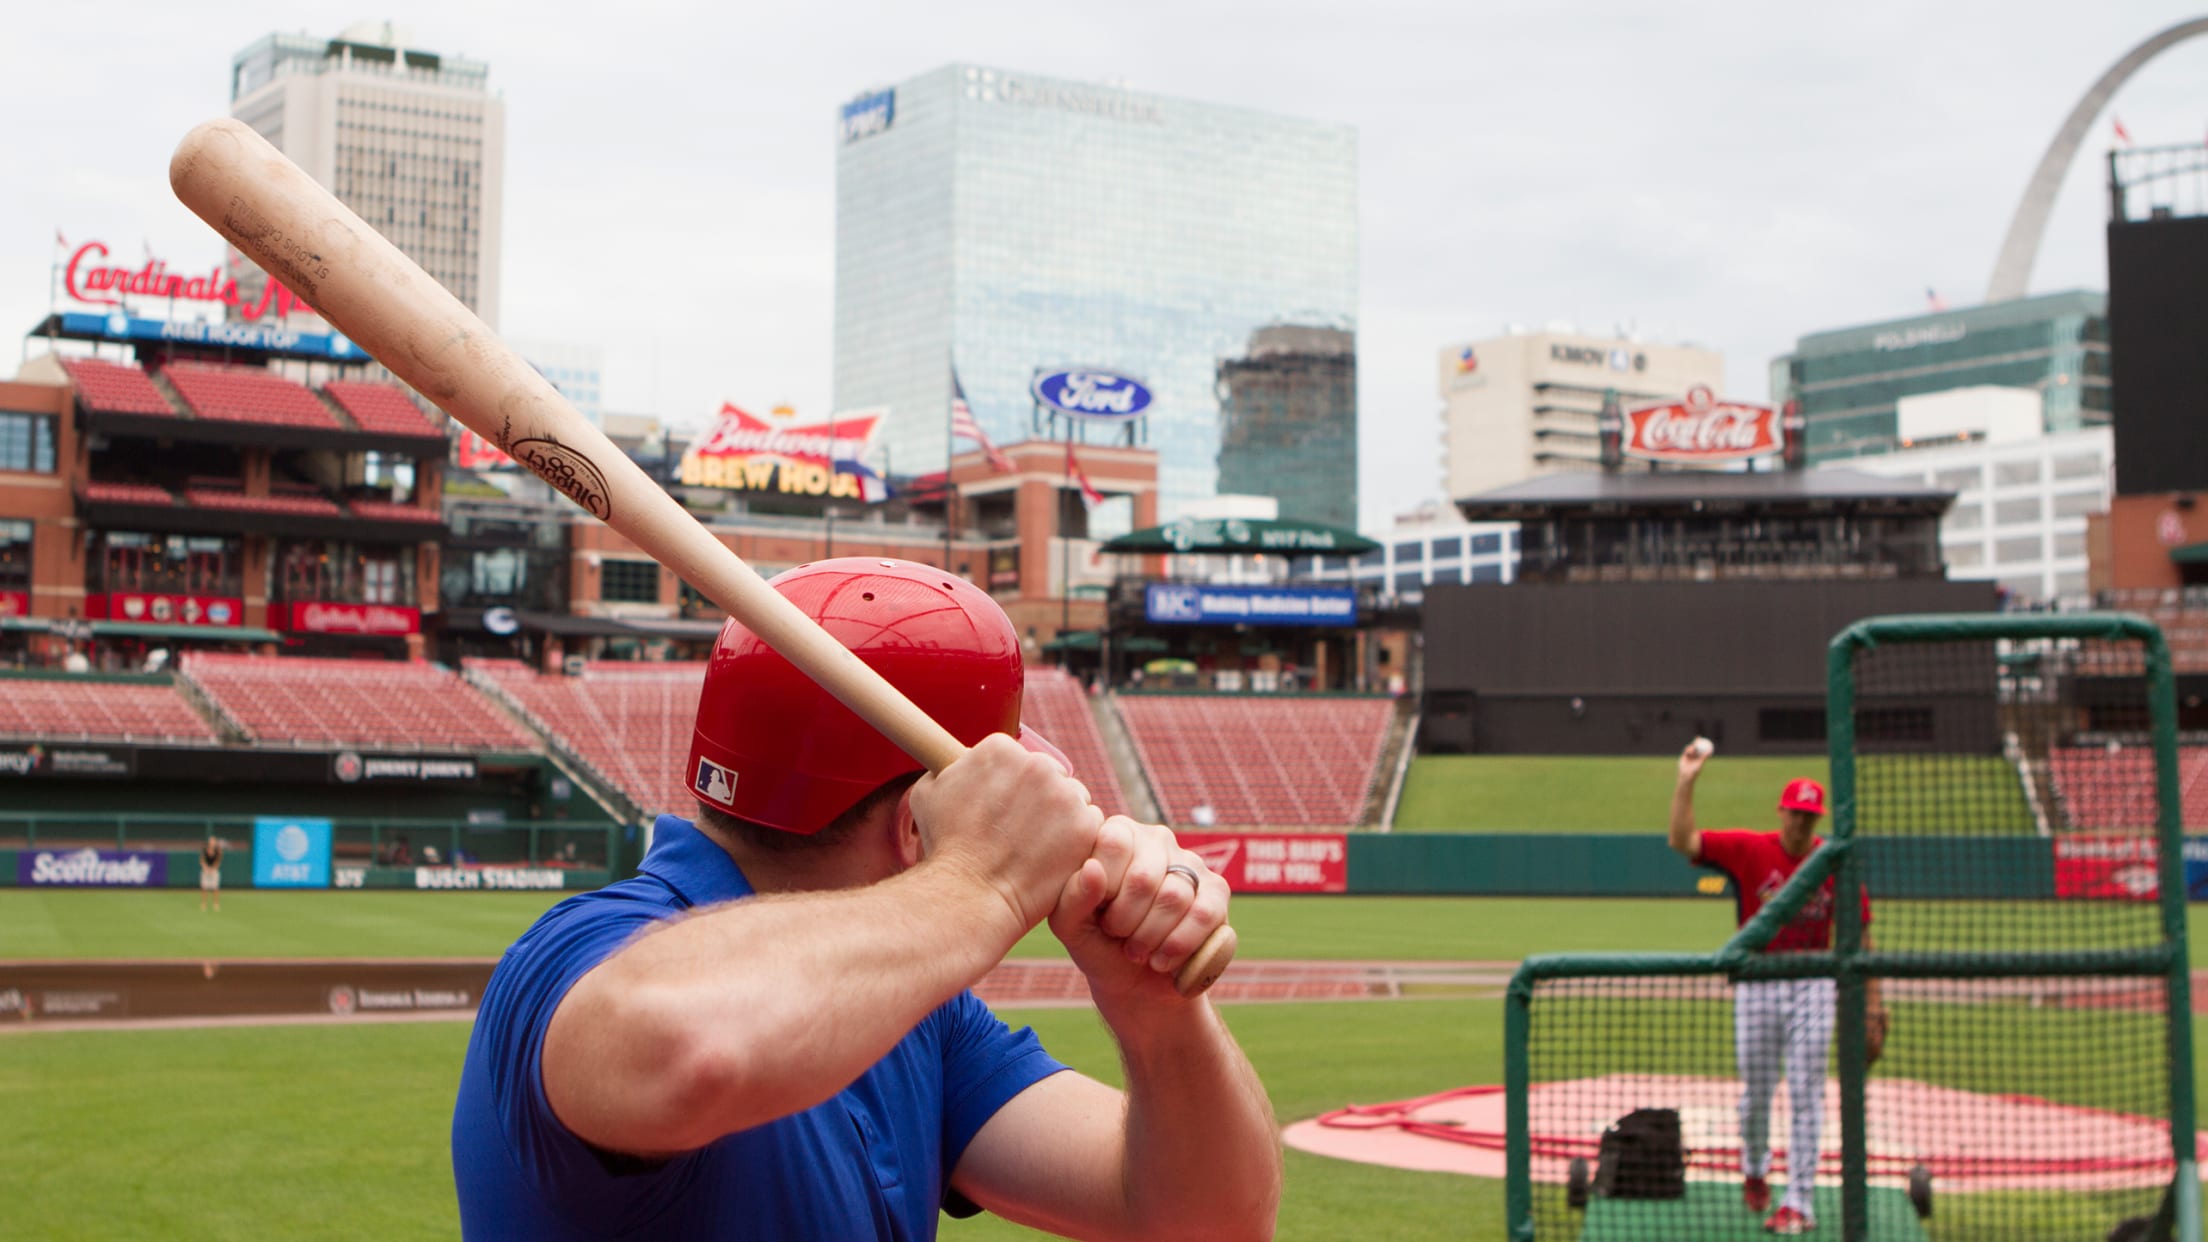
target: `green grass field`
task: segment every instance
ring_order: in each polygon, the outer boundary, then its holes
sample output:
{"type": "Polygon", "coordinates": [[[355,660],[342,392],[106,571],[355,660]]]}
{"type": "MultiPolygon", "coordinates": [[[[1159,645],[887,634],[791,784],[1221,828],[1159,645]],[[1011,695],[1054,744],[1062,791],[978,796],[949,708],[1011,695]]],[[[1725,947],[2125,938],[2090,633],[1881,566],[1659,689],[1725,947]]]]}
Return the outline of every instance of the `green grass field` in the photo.
{"type": "MultiPolygon", "coordinates": [[[[446,1134],[467,1027],[459,1022],[422,1024],[0,1035],[0,1113],[18,1121],[0,1129],[0,1203],[11,1205],[0,1235],[48,1238],[297,1236],[381,1238],[450,1237],[456,1227],[446,1134]]],[[[199,914],[194,893],[0,892],[0,941],[10,956],[101,957],[495,954],[552,899],[527,894],[231,893],[220,916],[199,914]]],[[[1372,898],[1241,898],[1235,908],[1246,958],[1509,958],[1563,949],[1699,949],[1713,946],[1730,928],[1729,902],[1372,898]]],[[[1230,1006],[1228,1016],[1287,1122],[1351,1103],[1400,1098],[1501,1078],[1501,1002],[1457,999],[1376,1003],[1230,1006]]],[[[1290,1151],[1282,1239],[1499,1237],[1503,1221],[1500,1183],[1337,1162],[1290,1151]]],[[[1034,1026],[1057,1055],[1098,1078],[1117,1079],[1117,1055],[1089,1011],[1008,1011],[1008,1020],[1034,1026]]],[[[945,1238],[996,1239],[1034,1236],[991,1218],[944,1223],[945,1238]]],[[[1020,951],[1050,953],[1048,937],[1020,951]]]]}
{"type": "MultiPolygon", "coordinates": [[[[1473,755],[1421,757],[1410,766],[1398,810],[1395,829],[1406,832],[1538,832],[1663,833],[1678,764],[1675,756],[1609,757],[1473,755]]],[[[1703,827],[1775,828],[1777,796],[1787,780],[1802,775],[1825,781],[1828,768],[1824,758],[1719,757],[1708,762],[1697,784],[1697,819],[1703,827]]]]}

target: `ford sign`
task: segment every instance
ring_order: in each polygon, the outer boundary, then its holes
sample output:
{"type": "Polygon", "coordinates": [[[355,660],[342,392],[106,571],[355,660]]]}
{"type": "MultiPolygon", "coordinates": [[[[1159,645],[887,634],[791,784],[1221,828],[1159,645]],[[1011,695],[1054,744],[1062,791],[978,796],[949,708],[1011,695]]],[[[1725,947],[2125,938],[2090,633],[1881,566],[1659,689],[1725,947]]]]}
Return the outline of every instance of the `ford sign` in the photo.
{"type": "Polygon", "coordinates": [[[1151,390],[1135,379],[1106,370],[1069,369],[1037,373],[1030,390],[1038,402],[1056,411],[1078,418],[1117,422],[1142,416],[1153,402],[1151,390]]]}

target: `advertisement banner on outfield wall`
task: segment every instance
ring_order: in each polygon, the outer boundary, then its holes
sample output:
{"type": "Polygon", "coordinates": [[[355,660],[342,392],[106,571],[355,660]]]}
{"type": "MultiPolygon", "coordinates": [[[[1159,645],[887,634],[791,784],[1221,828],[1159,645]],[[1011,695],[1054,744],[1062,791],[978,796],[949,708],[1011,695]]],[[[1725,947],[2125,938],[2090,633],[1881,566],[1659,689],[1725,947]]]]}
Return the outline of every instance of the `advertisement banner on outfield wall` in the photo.
{"type": "Polygon", "coordinates": [[[2208,900],[2208,837],[2187,837],[2184,842],[2183,851],[2184,869],[2189,900],[2208,900]]]}
{"type": "Polygon", "coordinates": [[[259,817],[254,820],[253,879],[255,887],[329,887],[331,882],[332,822],[326,819],[259,817]]]}
{"type": "Polygon", "coordinates": [[[1348,849],[1346,836],[1339,834],[1177,833],[1181,845],[1204,858],[1206,865],[1226,879],[1234,893],[1342,893],[1348,887],[1348,849]]]}
{"type": "Polygon", "coordinates": [[[2152,901],[2159,897],[2156,839],[2145,836],[2058,836],[2053,840],[2056,896],[2060,898],[2152,901]]]}
{"type": "Polygon", "coordinates": [[[23,850],[17,856],[17,884],[25,886],[115,887],[163,887],[167,880],[167,854],[159,852],[106,850],[86,848],[73,850],[23,850]]]}

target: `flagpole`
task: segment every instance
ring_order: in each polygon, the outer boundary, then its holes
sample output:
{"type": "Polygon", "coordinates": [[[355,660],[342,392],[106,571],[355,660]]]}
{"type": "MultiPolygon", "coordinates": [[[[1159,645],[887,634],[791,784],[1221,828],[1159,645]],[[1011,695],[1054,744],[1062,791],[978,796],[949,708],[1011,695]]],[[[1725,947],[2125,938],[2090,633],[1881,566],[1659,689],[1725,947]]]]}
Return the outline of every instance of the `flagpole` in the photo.
{"type": "MultiPolygon", "coordinates": [[[[1065,488],[1059,495],[1057,520],[1061,546],[1061,580],[1062,614],[1060,637],[1063,643],[1070,630],[1070,600],[1072,586],[1070,572],[1070,534],[1067,528],[1067,493],[1073,488],[1073,443],[1074,421],[1069,415],[1066,419],[1065,488]]],[[[1061,647],[1061,667],[1065,666],[1071,648],[1061,647]]]]}
{"type": "Polygon", "coordinates": [[[954,394],[946,403],[946,450],[942,497],[945,508],[944,521],[944,569],[946,573],[956,572],[953,563],[953,548],[955,517],[955,491],[952,478],[952,460],[954,456],[956,391],[958,387],[954,359],[949,363],[954,386],[954,394]]]}

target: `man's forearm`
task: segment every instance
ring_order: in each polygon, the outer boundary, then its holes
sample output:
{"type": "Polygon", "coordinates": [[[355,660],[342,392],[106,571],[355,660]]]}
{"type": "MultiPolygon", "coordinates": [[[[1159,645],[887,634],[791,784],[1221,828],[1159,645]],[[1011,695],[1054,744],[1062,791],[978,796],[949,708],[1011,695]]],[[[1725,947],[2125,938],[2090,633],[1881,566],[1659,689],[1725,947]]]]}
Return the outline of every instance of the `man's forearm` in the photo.
{"type": "Polygon", "coordinates": [[[1668,837],[1670,848],[1692,859],[1694,852],[1695,823],[1693,808],[1694,777],[1682,777],[1677,783],[1671,801],[1668,837]]]}
{"type": "Polygon", "coordinates": [[[1281,1193],[1281,1158],[1277,1127],[1263,1086],[1209,1002],[1199,1001],[1170,1012],[1162,1022],[1114,1024],[1127,1073],[1128,1116],[1123,1179],[1130,1220],[1141,1238],[1268,1239],[1273,1231],[1281,1193]]]}
{"type": "Polygon", "coordinates": [[[557,1053],[603,1070],[604,1082],[632,1084],[648,1098],[620,1100],[617,1092],[554,1092],[554,1106],[568,1126],[601,1145],[632,1151],[681,1151],[820,1103],[853,1081],[926,1016],[999,962],[1025,928],[996,894],[938,866],[924,866],[864,889],[751,898],[697,912],[642,937],[586,976],[562,1005],[547,1037],[547,1063],[557,1053]]]}

